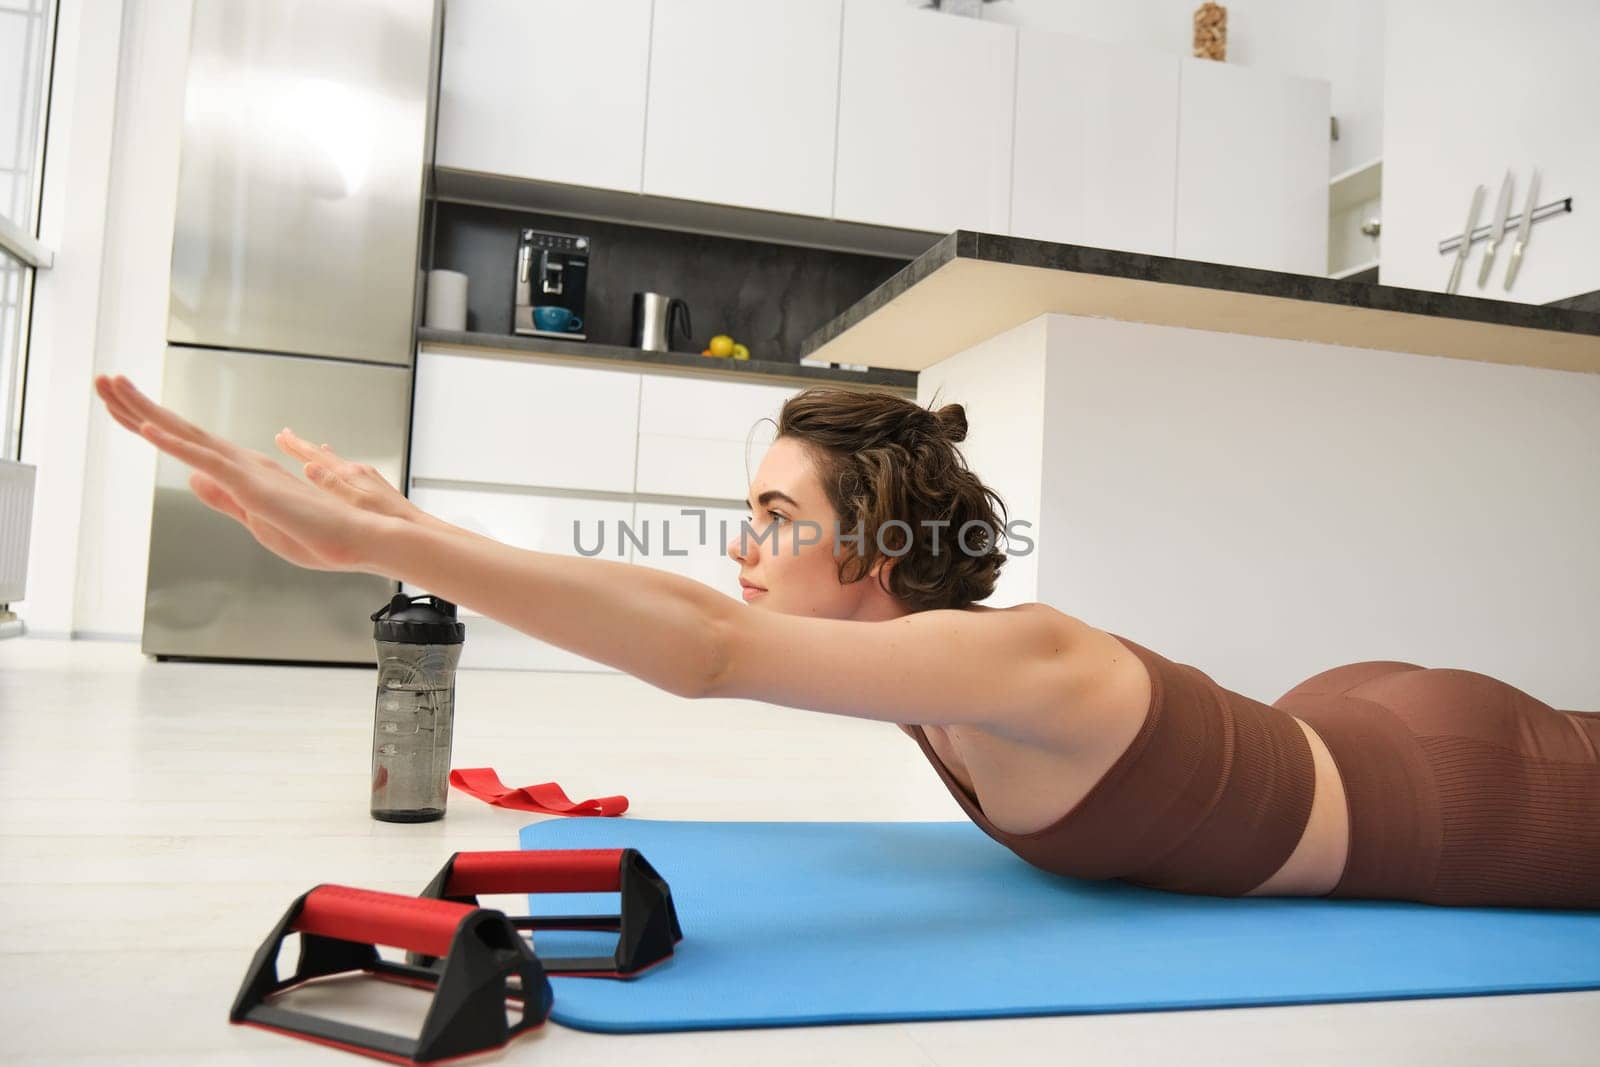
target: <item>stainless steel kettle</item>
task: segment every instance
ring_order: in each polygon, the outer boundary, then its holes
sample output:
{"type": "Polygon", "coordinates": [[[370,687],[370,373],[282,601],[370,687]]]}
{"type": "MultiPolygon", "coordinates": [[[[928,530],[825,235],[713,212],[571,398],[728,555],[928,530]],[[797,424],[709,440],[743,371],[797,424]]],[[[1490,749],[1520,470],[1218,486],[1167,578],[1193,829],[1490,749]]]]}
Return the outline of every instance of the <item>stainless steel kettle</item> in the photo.
{"type": "Polygon", "coordinates": [[[689,310],[686,303],[681,299],[652,292],[635,292],[632,304],[632,343],[634,347],[650,351],[671,351],[674,330],[681,325],[681,335],[687,341],[692,335],[689,310]]]}

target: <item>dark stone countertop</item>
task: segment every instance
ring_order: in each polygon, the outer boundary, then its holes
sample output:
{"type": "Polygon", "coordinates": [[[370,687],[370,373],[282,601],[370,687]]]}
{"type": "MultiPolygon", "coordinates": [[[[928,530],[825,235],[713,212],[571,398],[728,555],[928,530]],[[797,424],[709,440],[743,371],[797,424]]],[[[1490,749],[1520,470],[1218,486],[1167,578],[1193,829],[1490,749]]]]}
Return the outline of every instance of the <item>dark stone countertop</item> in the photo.
{"type": "Polygon", "coordinates": [[[1593,312],[1600,312],[1600,290],[1598,290],[1548,302],[1545,307],[1562,308],[1593,312]]]}
{"type": "Polygon", "coordinates": [[[659,352],[579,341],[565,341],[553,338],[418,328],[416,341],[423,346],[442,345],[525,353],[532,356],[558,357],[565,362],[589,360],[621,368],[627,366],[647,371],[687,371],[724,380],[744,380],[774,384],[835,384],[885,386],[915,394],[918,374],[914,371],[879,369],[854,371],[784,362],[707,357],[684,352],[659,352]]]}
{"type": "MultiPolygon", "coordinates": [[[[950,234],[804,341],[800,351],[809,357],[949,265],[962,262],[1012,265],[1170,286],[1206,289],[1233,296],[1234,307],[1249,308],[1237,295],[1304,302],[1306,309],[1290,314],[1288,323],[1263,329],[1264,336],[1288,336],[1341,343],[1333,316],[1314,310],[1320,304],[1367,310],[1365,314],[1339,320],[1371,335],[1350,343],[1360,347],[1384,347],[1371,338],[1388,339],[1395,313],[1454,321],[1439,324],[1438,339],[1400,350],[1455,355],[1449,346],[1460,341],[1462,324],[1522,328],[1568,335],[1568,342],[1553,337],[1552,343],[1578,349],[1579,369],[1593,370],[1590,339],[1600,339],[1600,315],[1588,297],[1544,305],[1338,280],[1320,277],[960,230],[950,234]],[[1300,322],[1315,319],[1315,328],[1299,334],[1300,322]]],[[[1124,305],[1109,313],[1112,318],[1186,325],[1172,316],[1130,314],[1124,305]]],[[[849,362],[851,344],[835,344],[819,357],[849,362]]],[[[1141,288],[1141,300],[1156,302],[1171,289],[1141,288]]],[[[973,291],[972,303],[984,302],[984,294],[973,291]]],[[[1075,307],[1060,313],[1095,314],[1075,307]]],[[[902,366],[929,366],[931,359],[902,366]]],[[[1058,310],[1050,306],[1032,313],[1058,310]]]]}

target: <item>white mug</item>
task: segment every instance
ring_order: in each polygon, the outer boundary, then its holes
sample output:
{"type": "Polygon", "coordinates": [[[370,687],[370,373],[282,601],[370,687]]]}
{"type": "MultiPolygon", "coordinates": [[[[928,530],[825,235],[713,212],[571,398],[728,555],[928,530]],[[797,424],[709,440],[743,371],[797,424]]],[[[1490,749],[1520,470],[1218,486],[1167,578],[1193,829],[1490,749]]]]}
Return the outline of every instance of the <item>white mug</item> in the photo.
{"type": "Polygon", "coordinates": [[[468,276],[461,272],[439,269],[428,271],[423,326],[432,329],[463,331],[467,330],[467,304],[468,276]]]}

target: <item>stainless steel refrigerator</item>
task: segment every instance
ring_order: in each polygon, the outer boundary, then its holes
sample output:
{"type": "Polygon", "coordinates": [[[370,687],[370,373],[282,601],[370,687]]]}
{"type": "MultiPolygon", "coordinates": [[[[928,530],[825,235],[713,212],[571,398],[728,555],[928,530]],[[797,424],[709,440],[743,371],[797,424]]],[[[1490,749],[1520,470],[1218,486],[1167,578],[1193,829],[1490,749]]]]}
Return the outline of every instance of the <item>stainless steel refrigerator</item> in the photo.
{"type": "MultiPolygon", "coordinates": [[[[422,222],[432,152],[443,13],[439,0],[195,0],[187,74],[162,400],[203,427],[278,458],[299,478],[300,464],[276,451],[272,435],[286,425],[403,485],[410,416],[422,222]]],[[[372,663],[375,657],[369,618],[398,587],[385,577],[304,570],[265,550],[241,525],[203,505],[188,488],[189,468],[162,454],[155,487],[142,649],[151,655],[249,660],[372,663]]]]}

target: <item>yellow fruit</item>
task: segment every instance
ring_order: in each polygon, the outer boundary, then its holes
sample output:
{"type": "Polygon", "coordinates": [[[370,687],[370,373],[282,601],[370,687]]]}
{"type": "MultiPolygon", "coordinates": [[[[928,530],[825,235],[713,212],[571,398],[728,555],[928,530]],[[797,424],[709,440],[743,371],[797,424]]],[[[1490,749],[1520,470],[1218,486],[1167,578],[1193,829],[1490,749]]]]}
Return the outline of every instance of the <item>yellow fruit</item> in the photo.
{"type": "Polygon", "coordinates": [[[737,360],[748,360],[750,357],[750,352],[747,346],[736,343],[733,348],[732,357],[737,360]]]}
{"type": "Polygon", "coordinates": [[[709,345],[709,349],[712,355],[719,357],[726,357],[732,355],[736,344],[729,335],[718,335],[711,338],[709,345]]]}

